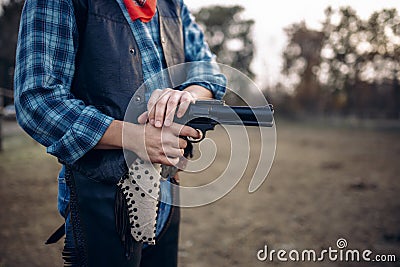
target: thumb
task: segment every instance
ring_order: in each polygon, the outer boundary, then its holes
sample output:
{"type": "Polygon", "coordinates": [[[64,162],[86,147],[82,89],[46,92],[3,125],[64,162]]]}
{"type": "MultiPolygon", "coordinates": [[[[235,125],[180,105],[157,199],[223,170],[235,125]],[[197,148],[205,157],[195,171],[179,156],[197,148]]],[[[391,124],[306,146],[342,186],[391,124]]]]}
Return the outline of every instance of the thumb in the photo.
{"type": "Polygon", "coordinates": [[[148,111],[145,111],[145,112],[141,114],[138,118],[138,123],[141,124],[145,124],[147,122],[148,118],[148,111]]]}

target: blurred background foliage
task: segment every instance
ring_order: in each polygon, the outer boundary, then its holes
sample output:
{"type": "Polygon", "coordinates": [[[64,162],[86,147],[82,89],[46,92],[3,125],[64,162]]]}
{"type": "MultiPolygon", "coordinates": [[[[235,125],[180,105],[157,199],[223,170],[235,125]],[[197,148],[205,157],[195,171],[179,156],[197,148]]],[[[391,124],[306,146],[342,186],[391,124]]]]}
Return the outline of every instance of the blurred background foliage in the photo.
{"type": "Polygon", "coordinates": [[[325,20],[320,31],[308,29],[304,22],[293,24],[286,28],[289,41],[283,53],[284,62],[282,72],[287,82],[278,85],[280,96],[279,102],[290,112],[299,112],[323,114],[353,115],[364,118],[399,118],[400,112],[400,61],[400,17],[396,9],[386,9],[372,14],[368,20],[362,20],[351,7],[343,7],[336,11],[329,7],[325,11],[325,20]]]}
{"type": "Polygon", "coordinates": [[[254,20],[246,20],[241,17],[244,8],[238,5],[230,7],[214,6],[204,7],[194,14],[196,20],[205,30],[206,39],[211,49],[217,56],[217,61],[223,63],[239,70],[251,78],[254,78],[254,73],[250,70],[250,65],[253,59],[255,47],[253,41],[253,35],[252,28],[254,24],[254,20]]]}
{"type": "MultiPolygon", "coordinates": [[[[303,21],[288,26],[285,31],[289,40],[282,54],[283,63],[281,80],[263,89],[268,100],[283,114],[294,117],[305,115],[340,116],[356,116],[362,118],[381,118],[400,119],[400,17],[396,9],[386,9],[374,12],[368,19],[362,20],[351,7],[343,7],[336,10],[329,7],[325,10],[325,17],[320,30],[310,29],[303,21]]],[[[202,8],[193,14],[197,21],[205,31],[206,38],[212,51],[217,55],[218,62],[228,65],[241,71],[251,78],[256,78],[250,66],[256,49],[253,40],[253,20],[244,19],[242,15],[244,7],[237,6],[211,6],[202,8]]],[[[12,89],[12,85],[18,26],[23,0],[10,0],[3,8],[3,12],[0,18],[0,87],[12,89]]]]}

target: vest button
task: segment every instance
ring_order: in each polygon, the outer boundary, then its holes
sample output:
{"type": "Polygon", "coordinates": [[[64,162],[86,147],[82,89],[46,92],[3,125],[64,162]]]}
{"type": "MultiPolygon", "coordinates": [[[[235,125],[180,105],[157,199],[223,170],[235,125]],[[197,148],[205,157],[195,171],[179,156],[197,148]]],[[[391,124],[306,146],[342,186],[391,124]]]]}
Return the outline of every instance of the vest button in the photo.
{"type": "Polygon", "coordinates": [[[164,37],[162,37],[161,40],[162,43],[165,43],[166,41],[164,37]]]}
{"type": "Polygon", "coordinates": [[[133,56],[134,54],[135,56],[136,52],[134,48],[130,48],[129,51],[133,56]]]}
{"type": "Polygon", "coordinates": [[[135,99],[138,103],[139,102],[141,101],[141,97],[140,96],[136,96],[135,99]]]}

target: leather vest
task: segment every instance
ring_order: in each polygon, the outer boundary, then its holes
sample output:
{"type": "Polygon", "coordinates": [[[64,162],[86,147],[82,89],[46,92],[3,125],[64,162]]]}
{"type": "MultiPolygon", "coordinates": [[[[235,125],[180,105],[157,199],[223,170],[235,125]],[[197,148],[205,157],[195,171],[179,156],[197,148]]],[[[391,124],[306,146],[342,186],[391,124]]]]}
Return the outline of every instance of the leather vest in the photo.
{"type": "MultiPolygon", "coordinates": [[[[77,98],[83,100],[86,105],[92,105],[105,114],[119,120],[123,120],[125,112],[132,97],[139,114],[147,109],[143,90],[137,90],[143,82],[142,60],[140,51],[129,24],[124,15],[117,1],[107,0],[74,0],[74,5],[79,34],[79,45],[76,60],[76,67],[72,90],[73,95],[77,98]]],[[[161,42],[165,60],[168,67],[184,62],[185,58],[182,26],[179,3],[175,0],[159,0],[157,5],[161,42]]],[[[93,150],[73,164],[72,168],[95,180],[108,183],[116,183],[128,169],[124,158],[122,150],[93,150]]]]}

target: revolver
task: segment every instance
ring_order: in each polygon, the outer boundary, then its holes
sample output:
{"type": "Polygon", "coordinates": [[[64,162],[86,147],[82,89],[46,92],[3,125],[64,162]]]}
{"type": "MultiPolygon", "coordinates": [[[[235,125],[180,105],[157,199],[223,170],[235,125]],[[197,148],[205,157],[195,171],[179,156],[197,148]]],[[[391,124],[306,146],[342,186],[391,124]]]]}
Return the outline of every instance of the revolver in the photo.
{"type": "MultiPolygon", "coordinates": [[[[200,134],[200,138],[196,139],[189,137],[181,137],[188,141],[188,144],[184,151],[184,158],[192,157],[193,144],[202,141],[205,137],[207,131],[214,130],[215,126],[219,124],[232,125],[257,126],[262,127],[272,127],[274,123],[273,117],[274,111],[273,107],[271,104],[264,106],[251,107],[245,106],[228,106],[221,100],[198,100],[194,103],[191,103],[183,117],[179,118],[175,116],[174,121],[176,123],[189,126],[197,130],[200,134]]],[[[161,175],[163,178],[174,177],[179,168],[174,166],[161,165],[161,175]]]]}

